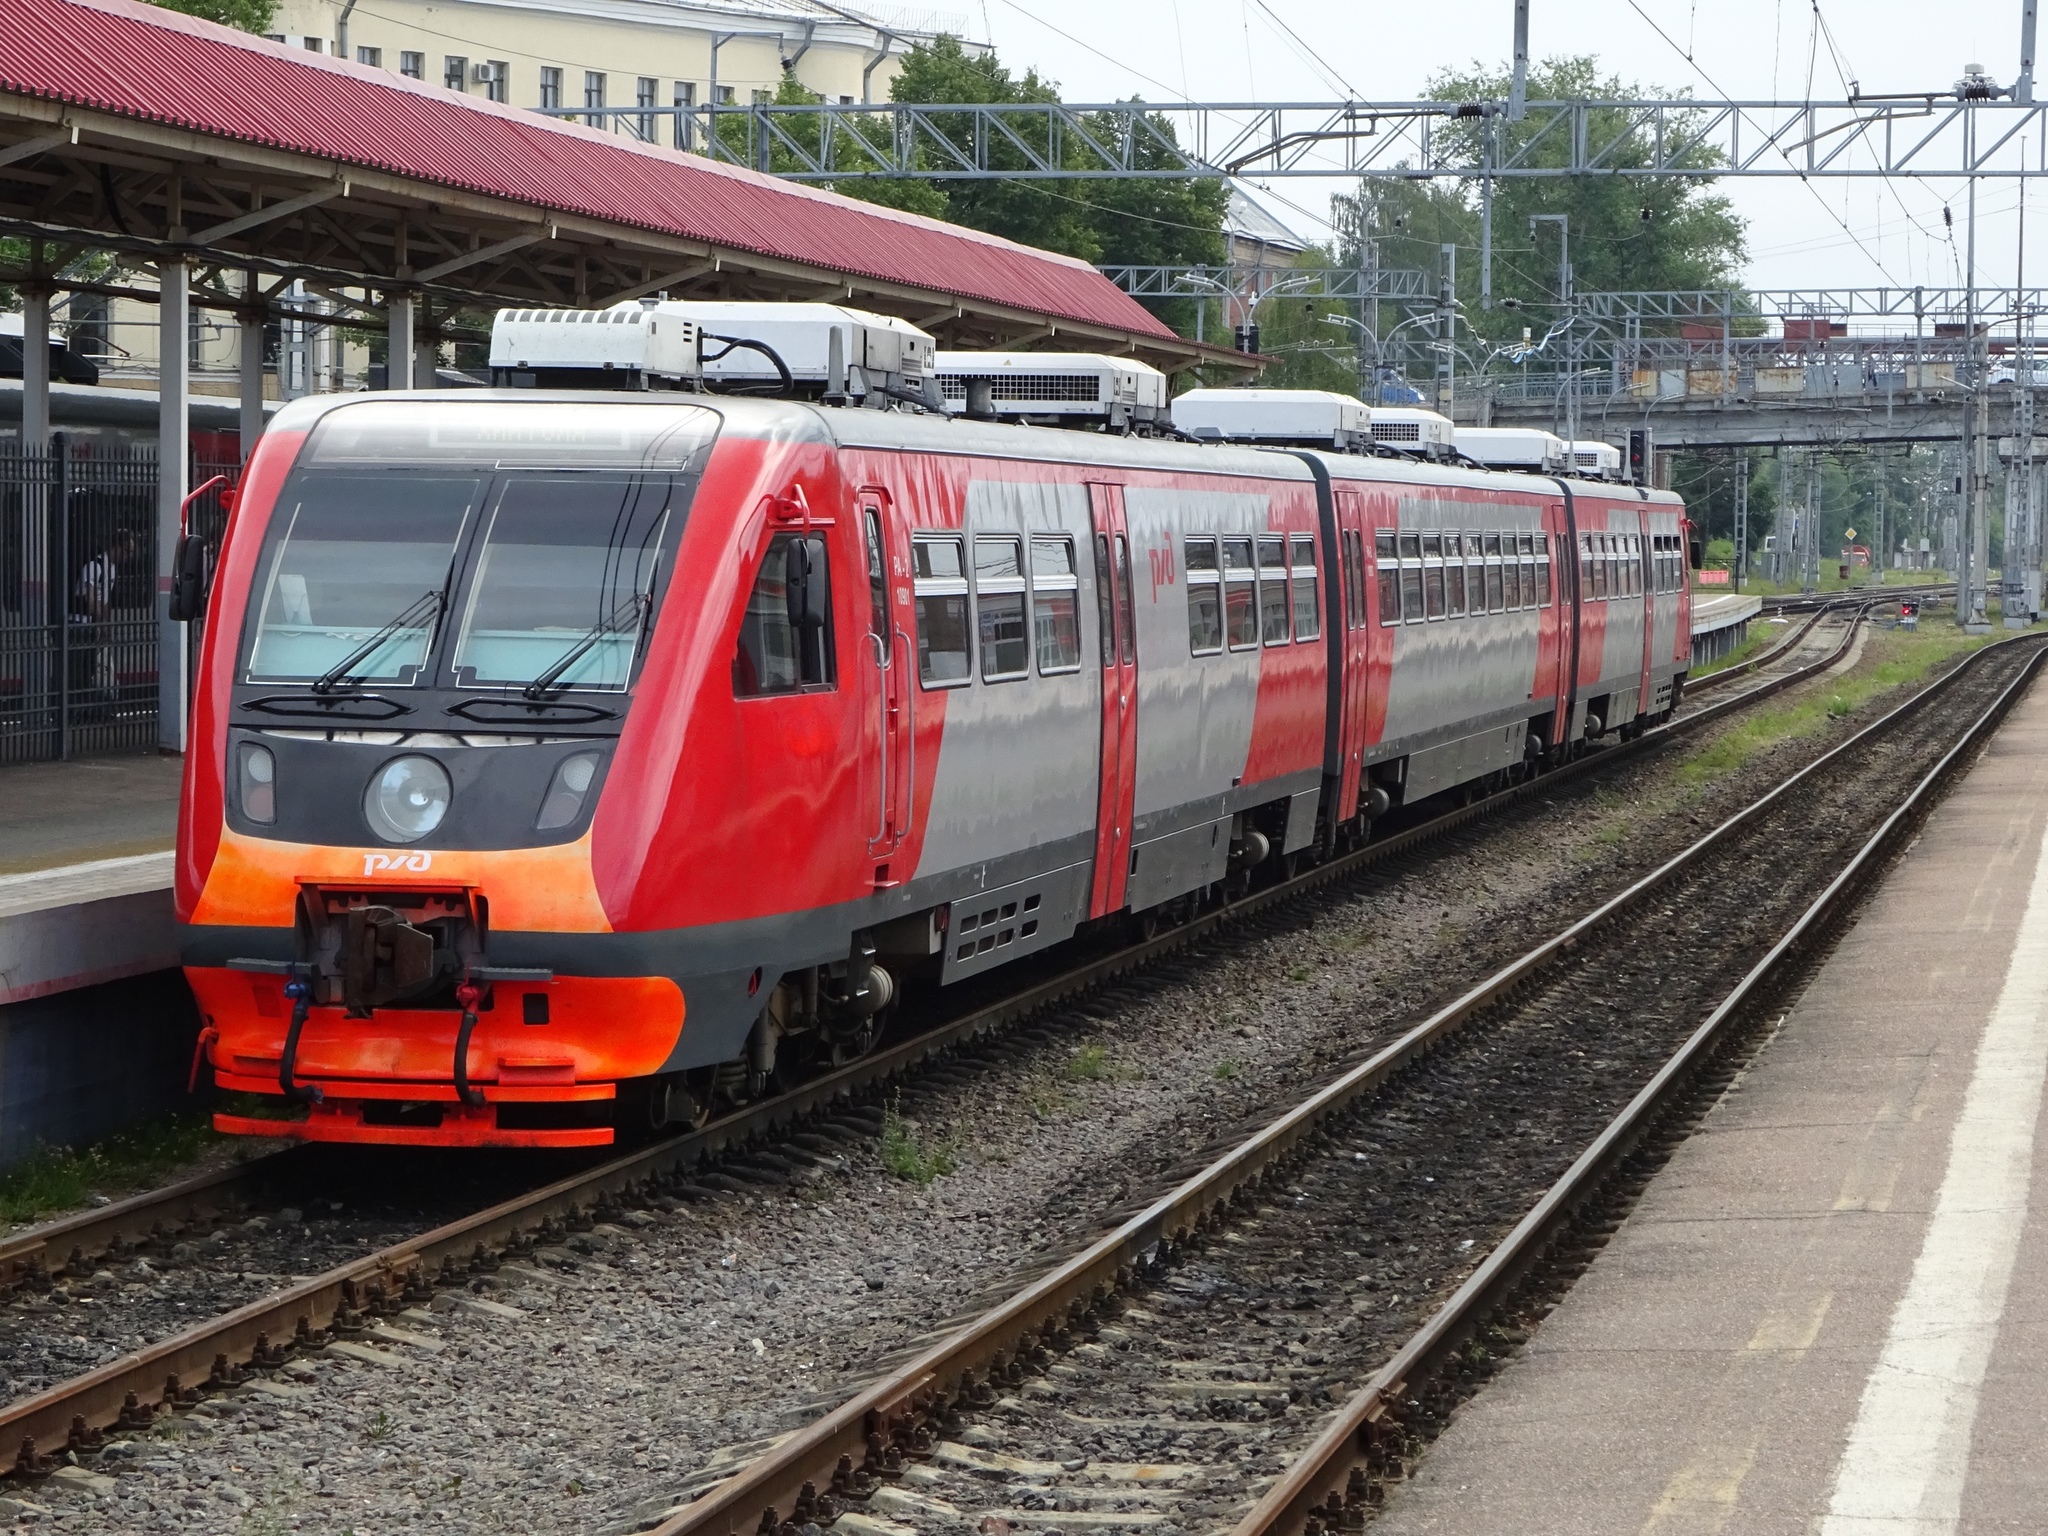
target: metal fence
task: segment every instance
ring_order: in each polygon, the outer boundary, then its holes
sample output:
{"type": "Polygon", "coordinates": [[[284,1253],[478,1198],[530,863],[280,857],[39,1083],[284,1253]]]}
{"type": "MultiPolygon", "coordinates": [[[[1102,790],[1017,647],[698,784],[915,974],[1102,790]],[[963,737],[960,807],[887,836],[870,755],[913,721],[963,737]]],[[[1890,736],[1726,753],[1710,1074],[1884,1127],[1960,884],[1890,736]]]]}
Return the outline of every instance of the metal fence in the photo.
{"type": "MultiPolygon", "coordinates": [[[[158,739],[158,644],[156,610],[158,462],[152,450],[67,444],[60,434],[46,453],[0,443],[0,764],[151,748],[158,739]]],[[[193,508],[193,524],[216,548],[224,517],[216,497],[208,496],[193,508]]],[[[219,471],[219,466],[197,465],[195,484],[219,471]]]]}

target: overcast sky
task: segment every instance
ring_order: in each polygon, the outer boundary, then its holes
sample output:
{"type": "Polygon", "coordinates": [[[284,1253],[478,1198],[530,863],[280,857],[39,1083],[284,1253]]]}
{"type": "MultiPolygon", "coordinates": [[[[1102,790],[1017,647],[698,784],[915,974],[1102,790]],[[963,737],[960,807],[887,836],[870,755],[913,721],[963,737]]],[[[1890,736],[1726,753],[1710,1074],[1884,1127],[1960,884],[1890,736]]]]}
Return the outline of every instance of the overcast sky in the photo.
{"type": "MultiPolygon", "coordinates": [[[[1513,0],[1370,0],[1349,4],[1309,0],[952,0],[954,9],[1013,66],[1036,65],[1073,102],[1142,94],[1151,99],[1254,100],[1411,99],[1439,70],[1504,65],[1511,52],[1513,0]]],[[[1868,92],[1947,89],[1973,61],[2004,85],[2017,73],[2020,0],[1821,0],[1818,11],[1835,46],[1816,34],[1812,0],[1532,0],[1532,51],[1537,58],[1593,52],[1607,72],[1646,85],[1745,99],[1796,99],[1811,95],[1842,100],[1844,74],[1868,92]]],[[[1749,283],[1758,287],[1954,284],[1962,254],[1964,184],[1837,180],[1812,183],[1732,181],[1721,184],[1750,223],[1749,283]],[[1942,221],[1943,201],[1952,201],[1957,223],[1953,251],[1942,221]]],[[[2019,197],[2011,180],[1979,183],[1979,281],[2006,285],[2016,278],[2019,197]]],[[[1345,183],[1278,178],[1260,188],[1269,207],[1308,237],[1322,235],[1329,192],[1345,183]]],[[[2048,181],[2028,191],[2030,251],[2048,253],[2048,181]]],[[[2048,269],[2030,253],[2028,280],[2048,269]]]]}

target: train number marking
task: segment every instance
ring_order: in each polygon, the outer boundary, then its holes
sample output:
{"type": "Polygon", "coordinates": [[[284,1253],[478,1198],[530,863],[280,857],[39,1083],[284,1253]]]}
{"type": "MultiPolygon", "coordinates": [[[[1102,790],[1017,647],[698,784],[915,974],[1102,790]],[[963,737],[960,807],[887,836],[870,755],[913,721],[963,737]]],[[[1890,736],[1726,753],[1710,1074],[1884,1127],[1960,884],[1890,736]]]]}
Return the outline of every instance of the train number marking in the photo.
{"type": "Polygon", "coordinates": [[[431,869],[432,852],[420,851],[408,854],[371,852],[364,854],[364,875],[368,876],[382,872],[395,872],[424,873],[431,869]]]}

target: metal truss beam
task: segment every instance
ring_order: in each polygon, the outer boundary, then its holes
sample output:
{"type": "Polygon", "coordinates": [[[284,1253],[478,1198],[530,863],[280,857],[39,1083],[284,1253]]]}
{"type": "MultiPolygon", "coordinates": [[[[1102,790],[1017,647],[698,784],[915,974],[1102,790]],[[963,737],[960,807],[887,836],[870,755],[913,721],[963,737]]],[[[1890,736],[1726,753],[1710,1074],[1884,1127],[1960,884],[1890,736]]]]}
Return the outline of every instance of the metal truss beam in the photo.
{"type": "Polygon", "coordinates": [[[1551,179],[1582,176],[1788,179],[1905,177],[1928,180],[2048,175],[2048,102],[1970,99],[1933,92],[1923,96],[1796,102],[1680,99],[1528,102],[1521,120],[1508,124],[1506,102],[1148,102],[984,104],[761,104],[678,108],[547,109],[564,116],[804,181],[897,178],[928,180],[1057,180],[1207,176],[1551,179]]]}
{"type": "Polygon", "coordinates": [[[1416,269],[1387,268],[1383,269],[1221,265],[1217,266],[1104,266],[1097,268],[1130,295],[1141,298],[1216,297],[1223,293],[1258,293],[1282,281],[1289,282],[1288,297],[1301,299],[1415,301],[1436,303],[1438,279],[1434,273],[1416,269]]]}

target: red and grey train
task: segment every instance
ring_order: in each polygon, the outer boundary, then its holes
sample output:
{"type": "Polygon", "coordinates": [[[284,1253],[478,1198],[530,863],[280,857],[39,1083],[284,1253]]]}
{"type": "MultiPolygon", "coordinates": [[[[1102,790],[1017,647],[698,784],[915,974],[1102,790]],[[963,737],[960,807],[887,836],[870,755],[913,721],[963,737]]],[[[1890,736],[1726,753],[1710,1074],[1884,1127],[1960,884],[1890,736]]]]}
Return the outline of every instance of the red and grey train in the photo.
{"type": "Polygon", "coordinates": [[[1607,731],[1636,732],[1674,707],[1689,660],[1686,517],[1676,496],[1633,487],[1321,452],[1254,450],[744,397],[495,390],[307,399],[281,410],[248,465],[211,589],[184,787],[176,891],[186,963],[217,1085],[268,1099],[275,1109],[217,1117],[227,1132],[434,1145],[603,1145],[622,1127],[690,1118],[792,1071],[865,1051],[900,989],[969,978],[1122,914],[1169,919],[1247,875],[1354,843],[1387,808],[1557,759],[1607,731]]]}

